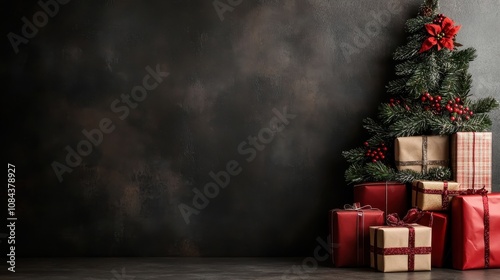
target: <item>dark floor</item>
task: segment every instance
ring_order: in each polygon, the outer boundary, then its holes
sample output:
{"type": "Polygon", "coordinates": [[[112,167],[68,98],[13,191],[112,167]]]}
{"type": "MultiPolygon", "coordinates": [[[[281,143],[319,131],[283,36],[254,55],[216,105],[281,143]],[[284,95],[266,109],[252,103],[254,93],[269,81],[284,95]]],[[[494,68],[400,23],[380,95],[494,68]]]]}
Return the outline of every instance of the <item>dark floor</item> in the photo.
{"type": "Polygon", "coordinates": [[[338,269],[322,266],[315,267],[312,259],[238,258],[86,258],[69,258],[65,259],[21,259],[16,261],[16,273],[9,272],[5,278],[6,267],[2,265],[5,270],[0,273],[0,279],[42,279],[47,280],[72,279],[95,280],[135,280],[158,279],[308,279],[414,279],[422,280],[435,279],[469,279],[473,280],[490,279],[500,279],[500,269],[460,271],[449,269],[434,269],[430,272],[396,273],[383,273],[374,271],[368,268],[360,268],[338,269]],[[305,271],[301,268],[302,263],[309,264],[305,271]]]}

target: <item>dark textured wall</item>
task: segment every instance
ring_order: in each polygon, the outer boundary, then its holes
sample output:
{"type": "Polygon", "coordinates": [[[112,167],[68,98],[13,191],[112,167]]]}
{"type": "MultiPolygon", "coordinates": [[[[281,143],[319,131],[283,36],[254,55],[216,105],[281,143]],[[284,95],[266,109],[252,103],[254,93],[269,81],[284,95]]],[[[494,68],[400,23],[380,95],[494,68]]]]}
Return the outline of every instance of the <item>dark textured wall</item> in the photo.
{"type": "MultiPolygon", "coordinates": [[[[40,16],[38,32],[24,30],[28,37],[19,43],[17,54],[9,41],[8,32],[23,35],[23,16],[32,21],[35,13],[43,9],[34,1],[10,1],[4,8],[2,77],[4,81],[4,136],[7,161],[17,166],[17,254],[27,256],[276,256],[311,255],[316,244],[316,236],[326,236],[327,210],[352,201],[351,188],[344,183],[343,174],[346,167],[340,151],[357,146],[364,140],[361,119],[375,114],[378,103],[384,99],[384,86],[393,76],[392,51],[405,40],[403,29],[405,20],[414,16],[421,1],[344,0],[340,1],[301,0],[221,1],[227,10],[218,14],[212,1],[132,1],[128,0],[74,1],[59,6],[45,24],[40,16]],[[212,197],[202,199],[195,194],[206,187],[212,197]],[[226,186],[217,190],[211,171],[226,186]],[[83,130],[91,132],[95,143],[86,142],[83,130]],[[80,160],[68,154],[72,150],[85,154],[80,160]],[[154,79],[147,78],[151,71],[163,72],[154,79]],[[180,209],[190,213],[188,225],[180,209]],[[147,90],[141,89],[145,77],[147,90]],[[135,93],[137,100],[127,99],[135,93]],[[59,179],[53,167],[59,168],[59,179]]],[[[441,2],[441,11],[462,25],[457,41],[476,48],[479,56],[471,65],[475,97],[498,96],[500,89],[500,44],[498,15],[500,8],[499,0],[464,1],[449,0],[441,2]]],[[[494,140],[494,189],[500,192],[500,111],[492,113],[494,140]]]]}

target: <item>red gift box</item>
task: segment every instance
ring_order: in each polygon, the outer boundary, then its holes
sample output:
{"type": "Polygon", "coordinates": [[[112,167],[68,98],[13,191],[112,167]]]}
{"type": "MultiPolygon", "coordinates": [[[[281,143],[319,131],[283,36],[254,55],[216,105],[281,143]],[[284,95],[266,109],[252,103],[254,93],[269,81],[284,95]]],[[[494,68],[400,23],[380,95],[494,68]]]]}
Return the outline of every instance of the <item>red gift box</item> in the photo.
{"type": "Polygon", "coordinates": [[[418,224],[432,228],[432,244],[431,265],[434,267],[443,267],[445,263],[445,259],[448,248],[448,244],[449,238],[447,237],[448,227],[449,222],[448,215],[444,213],[430,212],[423,212],[423,216],[417,221],[418,224]]]}
{"type": "Polygon", "coordinates": [[[406,185],[404,183],[394,182],[375,182],[373,183],[367,183],[359,184],[354,186],[354,201],[358,201],[362,205],[369,205],[384,211],[386,215],[394,213],[398,213],[399,216],[403,217],[406,213],[409,207],[408,198],[408,193],[406,185]]]}
{"type": "Polygon", "coordinates": [[[454,180],[460,184],[460,190],[473,189],[480,189],[484,187],[491,193],[492,175],[492,132],[459,132],[452,135],[451,162],[453,172],[454,180]]]}
{"type": "Polygon", "coordinates": [[[500,268],[500,194],[495,193],[486,195],[485,194],[463,195],[455,196],[452,200],[452,262],[453,268],[462,270],[486,268],[500,268]]]}
{"type": "Polygon", "coordinates": [[[369,239],[370,235],[369,226],[384,225],[384,214],[381,210],[375,209],[360,209],[359,204],[355,204],[355,206],[348,210],[333,209],[329,211],[330,237],[330,243],[332,250],[332,261],[335,267],[341,267],[369,266],[369,247],[370,243],[369,239]]]}

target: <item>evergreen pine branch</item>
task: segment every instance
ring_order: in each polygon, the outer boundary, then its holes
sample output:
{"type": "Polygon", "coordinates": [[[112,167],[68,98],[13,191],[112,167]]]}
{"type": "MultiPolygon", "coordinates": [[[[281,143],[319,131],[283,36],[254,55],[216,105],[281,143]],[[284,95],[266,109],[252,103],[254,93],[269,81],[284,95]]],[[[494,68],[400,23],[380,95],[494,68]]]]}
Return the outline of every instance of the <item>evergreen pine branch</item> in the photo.
{"type": "Polygon", "coordinates": [[[405,45],[397,48],[393,55],[393,59],[396,60],[405,60],[415,58],[418,54],[418,50],[420,49],[422,42],[420,41],[414,40],[409,42],[405,45]]]}
{"type": "Polygon", "coordinates": [[[439,1],[437,0],[425,0],[425,1],[421,6],[421,8],[425,6],[430,8],[435,12],[439,7],[439,1]]]}
{"type": "Polygon", "coordinates": [[[404,92],[406,87],[406,83],[408,79],[409,78],[398,78],[400,79],[396,79],[389,82],[386,88],[387,88],[387,93],[395,95],[404,92]]]}
{"type": "Polygon", "coordinates": [[[441,83],[441,85],[438,91],[441,96],[446,97],[454,97],[459,90],[460,76],[457,71],[450,71],[443,76],[441,83]]]}
{"type": "Polygon", "coordinates": [[[382,123],[386,125],[390,124],[394,122],[398,119],[405,118],[403,117],[407,114],[407,110],[403,107],[398,105],[392,106],[386,103],[384,103],[379,106],[379,112],[378,117],[382,122],[382,123]]]}
{"type": "Polygon", "coordinates": [[[435,118],[430,120],[430,126],[434,134],[443,135],[447,135],[452,134],[458,132],[469,132],[486,131],[490,129],[492,123],[490,117],[486,114],[476,114],[469,120],[461,120],[453,122],[446,118],[435,118]]]}
{"type": "Polygon", "coordinates": [[[414,73],[408,80],[406,84],[407,92],[411,98],[415,99],[418,98],[426,91],[430,88],[436,88],[439,82],[440,78],[439,67],[438,67],[435,55],[432,53],[424,59],[418,66],[414,73]]]}
{"type": "Polygon", "coordinates": [[[406,76],[410,75],[416,71],[418,64],[414,61],[408,60],[410,61],[405,61],[395,66],[396,75],[401,76],[406,76]]]}
{"type": "Polygon", "coordinates": [[[422,29],[423,29],[424,25],[428,23],[432,22],[432,17],[428,17],[418,16],[417,17],[407,20],[405,27],[405,31],[409,33],[414,33],[422,29]]]}
{"type": "MultiPolygon", "coordinates": [[[[473,61],[477,56],[476,54],[476,50],[473,48],[468,48],[458,51],[453,51],[451,57],[452,61],[455,63],[457,68],[460,69],[467,69],[469,65],[469,63],[473,61]]],[[[449,50],[445,50],[445,51],[450,52],[449,50]]]]}
{"type": "Polygon", "coordinates": [[[401,119],[397,121],[388,128],[390,132],[392,137],[405,137],[419,135],[423,134],[429,130],[429,120],[433,120],[432,119],[433,114],[427,110],[422,112],[416,112],[408,116],[407,118],[401,119]]]}
{"type": "Polygon", "coordinates": [[[365,152],[363,148],[356,148],[347,151],[343,151],[342,154],[345,159],[350,163],[352,164],[355,163],[362,163],[365,159],[365,152]]]}
{"type": "Polygon", "coordinates": [[[367,141],[370,145],[371,146],[376,146],[380,144],[381,143],[386,143],[388,140],[387,133],[378,133],[380,134],[375,134],[370,137],[367,141]]]}
{"type": "Polygon", "coordinates": [[[363,126],[369,133],[374,134],[381,134],[385,133],[385,129],[381,125],[371,118],[365,118],[363,121],[364,125],[363,126]]]}
{"type": "Polygon", "coordinates": [[[456,96],[460,98],[462,99],[460,100],[467,100],[470,94],[470,91],[472,87],[472,75],[471,75],[465,71],[463,71],[459,80],[456,87],[456,96]]]}
{"type": "Polygon", "coordinates": [[[407,169],[409,170],[402,170],[395,173],[393,181],[394,180],[403,183],[410,183],[414,181],[415,180],[419,180],[423,178],[423,177],[422,173],[411,170],[407,169]]]}
{"type": "Polygon", "coordinates": [[[500,105],[498,101],[491,97],[485,97],[487,98],[483,98],[473,101],[471,101],[469,105],[470,110],[477,114],[483,113],[487,113],[499,107],[499,105],[500,105]]]}
{"type": "Polygon", "coordinates": [[[348,167],[348,168],[345,173],[345,179],[348,184],[352,184],[365,182],[368,178],[364,170],[365,170],[363,164],[353,164],[348,167]]]}
{"type": "Polygon", "coordinates": [[[376,181],[387,181],[391,180],[394,176],[395,172],[393,169],[379,161],[377,162],[366,163],[365,169],[370,178],[376,181]]]}
{"type": "Polygon", "coordinates": [[[427,174],[424,177],[425,180],[438,181],[452,180],[452,172],[450,168],[446,167],[435,167],[429,169],[427,174]]]}

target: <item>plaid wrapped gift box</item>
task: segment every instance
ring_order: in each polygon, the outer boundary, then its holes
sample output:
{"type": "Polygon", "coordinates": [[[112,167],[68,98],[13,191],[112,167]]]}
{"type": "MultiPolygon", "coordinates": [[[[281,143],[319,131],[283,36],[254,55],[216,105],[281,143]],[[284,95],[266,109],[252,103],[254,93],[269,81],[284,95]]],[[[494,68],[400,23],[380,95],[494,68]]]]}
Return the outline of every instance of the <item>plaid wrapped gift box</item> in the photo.
{"type": "Polygon", "coordinates": [[[461,184],[460,186],[460,190],[474,189],[480,189],[484,187],[489,192],[491,192],[492,173],[492,132],[459,132],[452,135],[451,154],[451,164],[453,172],[453,180],[461,184]]]}

